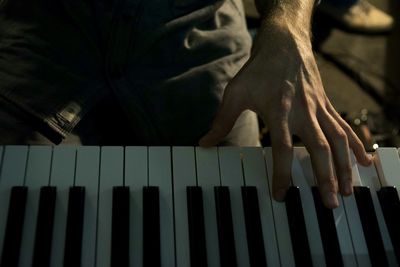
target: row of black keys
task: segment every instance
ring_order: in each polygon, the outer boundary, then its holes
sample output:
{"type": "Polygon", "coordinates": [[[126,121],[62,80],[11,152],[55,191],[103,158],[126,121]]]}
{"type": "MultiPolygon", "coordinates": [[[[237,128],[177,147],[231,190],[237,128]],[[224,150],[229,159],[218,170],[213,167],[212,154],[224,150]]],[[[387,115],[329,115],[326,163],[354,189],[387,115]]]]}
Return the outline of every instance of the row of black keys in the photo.
{"type": "MultiPolygon", "coordinates": [[[[113,187],[111,258],[111,266],[129,266],[129,209],[130,196],[129,187],[113,187]]],[[[26,202],[28,191],[27,186],[12,187],[3,249],[0,267],[9,267],[18,266],[19,254],[21,242],[26,202]]],[[[159,194],[158,187],[143,187],[143,266],[161,266],[160,245],[160,229],[159,194]]],[[[49,267],[56,196],[56,187],[41,187],[32,266],[49,267]]],[[[81,265],[81,254],[85,196],[85,187],[70,187],[69,197],[64,258],[64,266],[72,266],[77,267],[81,265]]],[[[354,192],[372,266],[387,266],[388,263],[369,188],[365,187],[355,187],[354,192]]],[[[207,261],[202,192],[201,186],[187,187],[187,202],[191,267],[207,266],[207,261]]],[[[257,192],[256,187],[242,187],[242,196],[249,255],[251,266],[267,266],[262,231],[257,192]]],[[[307,236],[299,189],[295,187],[291,187],[288,192],[285,203],[296,266],[312,266],[311,254],[307,236]]],[[[215,198],[218,234],[221,266],[237,266],[229,188],[223,186],[215,187],[215,198]]],[[[316,186],[312,189],[327,266],[343,266],[342,258],[332,210],[325,208],[322,204],[318,190],[316,186]]],[[[396,189],[391,187],[380,189],[378,196],[398,262],[400,262],[400,202],[396,189]]]]}

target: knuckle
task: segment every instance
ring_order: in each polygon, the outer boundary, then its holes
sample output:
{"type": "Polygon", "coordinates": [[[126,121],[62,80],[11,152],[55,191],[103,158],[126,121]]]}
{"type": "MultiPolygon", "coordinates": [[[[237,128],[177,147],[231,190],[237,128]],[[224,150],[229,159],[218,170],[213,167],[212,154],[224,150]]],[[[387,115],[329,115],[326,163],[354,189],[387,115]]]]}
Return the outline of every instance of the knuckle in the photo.
{"type": "Polygon", "coordinates": [[[348,140],[347,135],[344,130],[341,129],[337,129],[335,135],[335,140],[338,142],[343,143],[347,143],[348,140]]]}
{"type": "Polygon", "coordinates": [[[279,150],[282,152],[282,151],[286,151],[291,150],[291,148],[292,146],[290,141],[285,138],[280,138],[277,144],[279,150]]]}
{"type": "Polygon", "coordinates": [[[353,130],[349,124],[345,121],[343,119],[343,121],[342,125],[341,125],[346,133],[352,133],[353,131],[353,130]]]}
{"type": "Polygon", "coordinates": [[[331,153],[331,150],[329,145],[327,141],[325,140],[320,139],[316,141],[313,146],[313,150],[317,153],[326,155],[331,153]]]}

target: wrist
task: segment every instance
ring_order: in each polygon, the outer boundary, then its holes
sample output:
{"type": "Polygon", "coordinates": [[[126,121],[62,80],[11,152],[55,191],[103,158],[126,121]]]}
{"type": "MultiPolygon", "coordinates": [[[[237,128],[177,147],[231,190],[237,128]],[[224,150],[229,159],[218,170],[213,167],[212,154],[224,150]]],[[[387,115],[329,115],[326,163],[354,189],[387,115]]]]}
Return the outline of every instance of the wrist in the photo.
{"type": "Polygon", "coordinates": [[[292,27],[290,23],[279,20],[277,21],[264,21],[258,32],[253,44],[252,57],[269,58],[273,54],[279,54],[283,57],[287,56],[287,60],[296,58],[300,53],[303,57],[307,55],[313,56],[312,50],[312,46],[309,32],[299,28],[299,29],[292,27]]]}
{"type": "Polygon", "coordinates": [[[311,19],[314,5],[316,5],[320,0],[255,0],[259,11],[262,16],[262,28],[270,27],[283,29],[287,29],[300,37],[303,36],[310,39],[311,19]]]}
{"type": "Polygon", "coordinates": [[[263,20],[259,29],[254,45],[261,44],[267,44],[276,43],[286,48],[287,44],[294,43],[304,45],[311,45],[311,35],[309,29],[300,25],[297,25],[290,20],[286,20],[285,17],[272,17],[263,20]]]}

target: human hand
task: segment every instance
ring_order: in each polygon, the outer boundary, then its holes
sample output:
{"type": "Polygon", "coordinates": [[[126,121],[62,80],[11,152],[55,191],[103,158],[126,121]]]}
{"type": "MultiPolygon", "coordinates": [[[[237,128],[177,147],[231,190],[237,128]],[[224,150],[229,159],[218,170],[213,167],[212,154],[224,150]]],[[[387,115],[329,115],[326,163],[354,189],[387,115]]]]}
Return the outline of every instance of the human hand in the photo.
{"type": "Polygon", "coordinates": [[[300,29],[293,29],[279,23],[271,23],[268,27],[262,28],[257,37],[250,59],[226,87],[222,103],[213,123],[212,128],[200,141],[200,146],[212,146],[217,144],[229,133],[238,117],[244,110],[249,109],[255,111],[263,120],[270,130],[273,155],[273,195],[276,200],[283,201],[291,180],[291,169],[293,154],[292,134],[300,137],[310,154],[313,167],[318,183],[320,192],[325,206],[329,208],[336,208],[339,204],[337,196],[338,190],[343,195],[350,195],[353,191],[349,148],[352,149],[358,161],[365,166],[372,163],[361,142],[351,128],[338,114],[326,96],[312,50],[310,38],[308,34],[300,29]]]}

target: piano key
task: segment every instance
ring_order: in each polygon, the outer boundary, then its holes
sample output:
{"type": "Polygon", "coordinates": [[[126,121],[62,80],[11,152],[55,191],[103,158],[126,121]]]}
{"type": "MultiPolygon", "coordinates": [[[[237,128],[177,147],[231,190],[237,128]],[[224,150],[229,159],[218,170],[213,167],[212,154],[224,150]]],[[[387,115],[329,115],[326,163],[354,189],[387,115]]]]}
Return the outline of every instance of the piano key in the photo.
{"type": "MultiPolygon", "coordinates": [[[[358,264],[362,266],[371,266],[371,262],[368,254],[368,250],[365,237],[364,235],[360,217],[357,205],[354,194],[350,195],[351,196],[342,197],[347,219],[352,241],[358,264]]],[[[355,158],[352,154],[351,156],[352,178],[353,185],[360,185],[361,181],[360,180],[355,158]]]]}
{"type": "MultiPolygon", "coordinates": [[[[357,266],[357,262],[345,212],[341,195],[338,199],[340,206],[332,210],[326,209],[322,204],[318,189],[317,187],[312,188],[312,192],[320,228],[320,232],[324,248],[325,260],[327,266],[357,266]],[[336,226],[336,232],[337,242],[339,243],[340,253],[338,251],[336,241],[334,238],[335,235],[332,226],[336,226]],[[332,227],[322,230],[322,228],[328,225],[332,227]],[[340,265],[339,254],[341,255],[342,265],[340,265]],[[331,218],[331,212],[333,215],[333,221],[331,218]],[[338,261],[337,265],[334,263],[338,261]]],[[[309,154],[302,148],[303,153],[300,159],[300,153],[296,153],[296,156],[301,164],[304,175],[310,183],[316,183],[309,154]]],[[[296,165],[296,161],[294,161],[295,165],[296,165]]]]}
{"type": "Polygon", "coordinates": [[[350,233],[350,228],[349,223],[347,217],[347,212],[345,211],[343,198],[340,195],[338,199],[339,201],[339,207],[333,210],[337,232],[339,238],[339,242],[341,250],[343,262],[344,262],[344,266],[357,266],[357,257],[355,249],[353,243],[354,241],[350,233]]]}
{"type": "Polygon", "coordinates": [[[95,267],[96,236],[97,232],[97,220],[98,198],[98,186],[100,159],[100,148],[92,146],[82,146],[77,149],[75,182],[74,186],[85,187],[84,217],[81,251],[81,266],[88,267],[95,267]]]}
{"type": "MultiPolygon", "coordinates": [[[[196,243],[195,253],[191,258],[191,253],[193,250],[193,240],[191,240],[189,245],[189,233],[188,210],[193,213],[194,216],[198,215],[199,210],[193,211],[189,210],[189,204],[186,191],[188,187],[196,186],[195,152],[193,147],[174,147],[172,151],[173,176],[174,198],[175,226],[176,250],[176,262],[177,266],[193,266],[193,263],[203,266],[202,263],[206,258],[199,257],[205,248],[205,244],[201,243],[196,243]]],[[[197,200],[195,192],[193,197],[197,200]]],[[[200,204],[196,202],[190,204],[200,204]]],[[[197,238],[196,234],[193,238],[197,238]]],[[[197,242],[202,240],[196,240],[197,242]]],[[[199,208],[195,206],[194,208],[199,208]]]]}
{"type": "Polygon", "coordinates": [[[76,147],[72,146],[55,146],[53,150],[50,180],[50,185],[57,188],[57,194],[54,221],[53,236],[51,254],[51,266],[62,266],[64,257],[65,233],[67,218],[68,200],[69,188],[73,185],[74,181],[75,169],[76,147]]]}
{"type": "Polygon", "coordinates": [[[111,252],[112,208],[112,188],[115,186],[119,186],[123,185],[123,166],[124,152],[122,147],[110,147],[101,147],[99,187],[97,225],[97,250],[96,257],[97,255],[96,266],[98,267],[102,267],[110,266],[111,260],[111,252]]]}
{"type": "Polygon", "coordinates": [[[112,213],[112,227],[111,250],[111,265],[109,266],[128,267],[129,265],[129,210],[130,196],[129,187],[123,186],[117,186],[113,188],[112,213]]]}
{"type": "Polygon", "coordinates": [[[301,199],[299,189],[298,187],[291,186],[288,190],[285,200],[287,214],[289,226],[290,233],[293,247],[293,250],[296,266],[312,266],[312,262],[310,248],[308,240],[304,217],[303,212],[301,199]]]}
{"type": "Polygon", "coordinates": [[[63,266],[66,267],[80,267],[81,265],[82,246],[83,234],[84,217],[85,197],[85,187],[75,186],[70,188],[69,192],[68,205],[67,219],[65,235],[64,257],[63,266]]]}
{"type": "Polygon", "coordinates": [[[388,262],[386,256],[382,238],[380,232],[370,191],[368,187],[356,186],[354,189],[354,194],[359,212],[365,238],[367,243],[368,251],[372,266],[388,266],[388,262]]]}
{"type": "MultiPolygon", "coordinates": [[[[312,170],[308,169],[306,163],[303,167],[302,162],[309,160],[309,155],[306,149],[301,147],[294,147],[294,153],[292,169],[292,179],[293,185],[299,187],[299,190],[301,199],[302,209],[304,216],[307,235],[310,248],[313,266],[326,266],[324,251],[320,231],[318,224],[318,220],[315,208],[313,196],[311,189],[316,184],[312,170]]],[[[341,257],[340,253],[338,256],[341,257]]]]}
{"type": "MultiPolygon", "coordinates": [[[[24,182],[26,163],[28,151],[27,147],[17,146],[0,146],[1,161],[0,178],[0,214],[6,214],[10,213],[9,208],[9,202],[11,194],[10,188],[14,186],[23,186],[24,182]]],[[[6,256],[3,247],[4,242],[7,218],[6,216],[0,216],[0,254],[2,261],[6,256]]],[[[16,260],[18,260],[18,255],[16,260]]],[[[2,266],[4,264],[0,264],[2,266]]]]}
{"type": "Polygon", "coordinates": [[[197,186],[187,186],[187,207],[189,235],[190,259],[190,267],[198,267],[207,266],[207,257],[206,248],[205,233],[203,205],[202,191],[201,187],[197,186]]]}
{"type": "Polygon", "coordinates": [[[382,187],[378,193],[378,195],[385,220],[390,236],[396,257],[398,262],[400,262],[400,232],[398,229],[398,224],[395,226],[400,220],[397,215],[400,213],[400,204],[397,199],[398,199],[400,192],[400,162],[397,149],[393,148],[378,148],[375,152],[374,161],[382,187]],[[397,191],[397,197],[395,191],[397,191]]]}
{"type": "Polygon", "coordinates": [[[52,151],[52,147],[48,146],[31,146],[29,150],[25,182],[25,185],[28,189],[28,193],[24,226],[22,241],[21,245],[20,262],[19,267],[31,267],[33,262],[33,257],[35,237],[35,232],[38,214],[40,191],[41,187],[49,185],[52,151]]]}
{"type": "Polygon", "coordinates": [[[240,148],[238,147],[219,147],[218,149],[220,169],[220,173],[221,185],[229,188],[230,196],[230,202],[232,210],[232,219],[234,234],[234,244],[236,249],[237,263],[238,266],[249,266],[250,263],[249,258],[249,250],[247,242],[246,228],[244,216],[243,202],[241,194],[241,189],[244,184],[243,171],[241,159],[240,148]]]}
{"type": "Polygon", "coordinates": [[[323,249],[324,247],[326,265],[329,266],[336,267],[345,266],[342,258],[340,245],[337,231],[335,225],[335,219],[332,210],[325,207],[323,204],[319,191],[317,187],[312,187],[312,190],[319,226],[320,231],[323,243],[323,249]]]}
{"type": "Polygon", "coordinates": [[[149,185],[159,187],[160,205],[160,231],[161,253],[161,261],[164,266],[175,266],[175,248],[173,208],[173,190],[172,186],[173,182],[172,178],[171,161],[171,151],[169,147],[149,147],[149,185]]]}
{"type": "Polygon", "coordinates": [[[7,220],[7,225],[6,223],[4,242],[3,240],[4,247],[1,260],[0,262],[0,266],[18,266],[19,256],[22,234],[22,229],[24,221],[26,203],[27,193],[27,188],[23,186],[15,186],[11,188],[11,192],[7,220]]]}
{"type": "Polygon", "coordinates": [[[262,148],[254,147],[247,147],[241,149],[243,157],[243,169],[245,182],[246,186],[254,186],[257,188],[259,205],[262,227],[264,247],[268,267],[269,266],[280,266],[280,261],[278,249],[278,245],[276,235],[274,217],[273,215],[271,197],[269,187],[269,178],[267,175],[264,156],[262,148]]]}
{"type": "Polygon", "coordinates": [[[381,206],[383,214],[388,230],[397,260],[397,262],[400,262],[400,227],[399,229],[400,221],[400,202],[397,190],[395,187],[385,186],[387,187],[382,187],[380,191],[377,192],[378,196],[381,206]]]}
{"type": "Polygon", "coordinates": [[[143,266],[143,192],[143,187],[148,185],[148,160],[147,147],[125,147],[125,186],[129,186],[131,191],[130,214],[130,255],[130,267],[139,266],[143,266]]]}
{"type": "Polygon", "coordinates": [[[38,212],[36,225],[35,238],[34,250],[32,266],[35,267],[45,267],[50,266],[50,258],[54,220],[56,196],[57,191],[56,187],[45,186],[41,188],[40,193],[38,212]]]}
{"type": "Polygon", "coordinates": [[[255,186],[242,186],[242,194],[244,214],[246,229],[250,266],[267,266],[264,246],[260,212],[259,207],[257,189],[255,186]]]}
{"type": "MultiPolygon", "coordinates": [[[[286,210],[285,203],[281,203],[274,200],[272,200],[272,205],[274,216],[276,231],[277,238],[281,262],[282,266],[295,266],[295,262],[292,243],[291,239],[286,210]]],[[[265,152],[267,169],[269,180],[269,184],[270,194],[272,197],[272,187],[273,167],[272,148],[265,148],[265,152]]]]}
{"type": "Polygon", "coordinates": [[[361,179],[361,184],[370,188],[370,191],[378,222],[383,241],[384,246],[388,261],[389,261],[389,266],[398,266],[398,265],[394,251],[382,211],[379,201],[377,193],[381,188],[381,185],[374,165],[367,166],[367,167],[357,164],[357,168],[358,168],[361,179]]]}
{"type": "Polygon", "coordinates": [[[233,227],[229,188],[225,186],[216,186],[215,189],[215,193],[216,211],[217,217],[218,237],[219,241],[220,263],[221,267],[232,267],[237,266],[236,253],[234,236],[233,227]]]}
{"type": "MultiPolygon", "coordinates": [[[[2,260],[6,256],[3,245],[5,236],[5,231],[7,220],[7,215],[9,212],[9,203],[11,195],[11,188],[15,186],[23,186],[25,174],[26,162],[28,151],[27,147],[17,146],[0,146],[0,161],[1,165],[0,172],[0,253],[2,260]]],[[[16,260],[18,260],[18,255],[16,260]]]]}
{"type": "Polygon", "coordinates": [[[396,148],[378,148],[375,153],[374,158],[375,164],[378,174],[380,180],[383,187],[388,186],[395,186],[400,193],[400,161],[398,152],[396,148]]]}
{"type": "Polygon", "coordinates": [[[161,266],[161,256],[160,225],[160,209],[159,188],[155,186],[147,186],[143,188],[143,267],[153,267],[161,266]]]}
{"type": "Polygon", "coordinates": [[[217,149],[216,147],[210,148],[206,148],[196,147],[196,158],[197,176],[198,186],[202,187],[203,195],[206,238],[207,260],[207,265],[210,267],[216,267],[220,266],[219,246],[218,239],[216,212],[214,192],[214,186],[219,186],[221,183],[219,173],[219,166],[217,149]]]}

